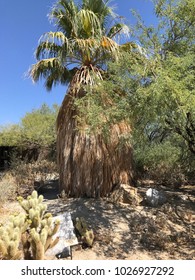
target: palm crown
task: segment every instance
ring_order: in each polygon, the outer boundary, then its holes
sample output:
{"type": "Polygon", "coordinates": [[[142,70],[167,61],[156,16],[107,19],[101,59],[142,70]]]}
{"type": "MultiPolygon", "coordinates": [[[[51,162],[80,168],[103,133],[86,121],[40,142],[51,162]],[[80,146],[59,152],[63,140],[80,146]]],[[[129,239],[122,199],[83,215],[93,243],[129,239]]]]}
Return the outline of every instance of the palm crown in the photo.
{"type": "Polygon", "coordinates": [[[112,8],[108,6],[109,1],[97,0],[83,0],[77,4],[72,0],[60,0],[55,5],[51,11],[49,17],[54,22],[57,27],[57,32],[47,32],[41,37],[36,52],[37,63],[33,65],[30,71],[30,75],[35,82],[41,78],[45,78],[45,87],[49,90],[55,85],[59,83],[64,84],[68,84],[75,76],[80,83],[89,84],[93,84],[93,77],[92,73],[94,73],[101,78],[101,70],[105,68],[105,62],[117,59],[119,52],[119,46],[115,41],[116,36],[123,34],[129,31],[128,27],[124,24],[116,21],[118,18],[114,13],[112,8]]]}

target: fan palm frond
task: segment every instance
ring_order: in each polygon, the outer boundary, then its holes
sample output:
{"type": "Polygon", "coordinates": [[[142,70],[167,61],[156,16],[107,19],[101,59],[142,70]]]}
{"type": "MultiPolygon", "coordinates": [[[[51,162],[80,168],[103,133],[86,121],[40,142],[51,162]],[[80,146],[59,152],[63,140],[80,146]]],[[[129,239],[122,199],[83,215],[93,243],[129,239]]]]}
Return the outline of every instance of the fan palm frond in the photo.
{"type": "Polygon", "coordinates": [[[113,19],[115,16],[114,12],[113,11],[113,7],[112,7],[108,4],[112,1],[108,0],[104,1],[100,0],[95,0],[97,1],[91,0],[83,0],[82,3],[82,9],[85,9],[90,10],[99,17],[102,29],[103,28],[104,28],[106,23],[110,20],[111,16],[113,19]]]}
{"type": "Polygon", "coordinates": [[[47,90],[51,90],[53,84],[61,83],[64,84],[69,82],[70,80],[69,70],[63,66],[60,62],[58,58],[50,58],[48,59],[43,59],[38,62],[31,67],[30,72],[30,77],[31,75],[33,81],[36,82],[40,79],[42,78],[46,80],[45,85],[47,89],[47,90]]]}
{"type": "Polygon", "coordinates": [[[62,49],[62,47],[58,45],[54,44],[56,43],[46,42],[41,42],[37,48],[36,51],[35,55],[37,59],[38,60],[45,59],[47,57],[53,58],[59,55],[59,54],[62,49]]]}
{"type": "Polygon", "coordinates": [[[37,59],[38,60],[47,58],[58,57],[62,57],[71,56],[71,52],[72,50],[70,46],[69,48],[69,41],[67,37],[61,32],[48,32],[42,35],[39,41],[39,46],[38,46],[35,54],[37,59]]]}
{"type": "Polygon", "coordinates": [[[60,31],[54,32],[50,32],[52,31],[48,32],[47,32],[42,35],[39,41],[40,42],[45,41],[54,43],[62,45],[67,44],[68,44],[68,39],[64,34],[64,33],[60,31]]]}
{"type": "Polygon", "coordinates": [[[104,49],[108,50],[112,53],[115,53],[118,49],[118,44],[110,38],[106,36],[103,36],[101,41],[101,45],[104,49]]]}
{"type": "MultiPolygon", "coordinates": [[[[110,60],[117,60],[120,52],[119,45],[115,41],[116,37],[127,31],[127,26],[122,23],[116,23],[117,18],[114,19],[115,21],[114,25],[107,31],[109,20],[109,26],[113,21],[113,8],[108,5],[111,1],[107,0],[83,0],[79,2],[75,0],[59,0],[53,7],[50,14],[50,18],[54,21],[57,26],[58,30],[54,32],[47,32],[41,36],[36,52],[37,64],[33,65],[30,72],[31,78],[35,81],[42,78],[46,78],[46,86],[48,90],[54,85],[60,81],[64,83],[68,82],[74,71],[71,71],[72,67],[77,67],[83,69],[84,73],[87,73],[85,81],[91,81],[87,78],[89,73],[93,74],[92,68],[97,71],[97,67],[100,69],[105,69],[106,62],[110,60]],[[89,72],[84,71],[83,67],[89,67],[89,72]],[[70,76],[67,72],[70,71],[70,76]]],[[[123,45],[123,50],[127,50],[131,46],[123,45]]],[[[80,75],[81,79],[84,76],[80,75]]]]}
{"type": "Polygon", "coordinates": [[[69,84],[72,80],[76,72],[75,69],[69,70],[68,69],[64,67],[65,68],[61,69],[62,71],[63,72],[55,71],[55,69],[51,69],[50,73],[45,81],[45,86],[48,91],[50,91],[51,90],[53,86],[55,86],[59,84],[63,85],[69,84]]]}
{"type": "Polygon", "coordinates": [[[78,7],[73,0],[60,0],[54,5],[52,10],[50,13],[49,17],[52,22],[53,20],[55,24],[58,28],[60,30],[69,38],[78,36],[77,27],[77,14],[79,10],[78,7]]]}
{"type": "Polygon", "coordinates": [[[89,10],[83,9],[82,9],[78,12],[77,17],[78,15],[78,21],[80,28],[81,26],[80,32],[80,36],[78,37],[82,37],[87,38],[97,36],[101,36],[102,32],[102,31],[99,19],[97,15],[93,12],[89,10]]]}

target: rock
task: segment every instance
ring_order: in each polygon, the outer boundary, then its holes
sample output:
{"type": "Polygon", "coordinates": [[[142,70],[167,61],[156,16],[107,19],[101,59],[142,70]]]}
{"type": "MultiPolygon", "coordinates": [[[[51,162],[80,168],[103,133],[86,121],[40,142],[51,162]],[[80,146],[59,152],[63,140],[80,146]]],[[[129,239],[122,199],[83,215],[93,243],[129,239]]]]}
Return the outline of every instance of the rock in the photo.
{"type": "Polygon", "coordinates": [[[46,183],[44,182],[54,181],[59,179],[59,174],[56,172],[51,173],[43,172],[41,173],[39,173],[35,175],[34,181],[37,182],[42,182],[46,183]]]}
{"type": "Polygon", "coordinates": [[[111,202],[119,203],[123,203],[133,205],[139,205],[142,200],[142,198],[137,192],[137,188],[130,186],[126,184],[120,184],[120,186],[112,192],[111,196],[110,197],[111,202]]]}
{"type": "Polygon", "coordinates": [[[74,232],[74,226],[71,218],[71,214],[68,212],[63,213],[63,214],[53,217],[53,221],[58,220],[60,220],[60,226],[59,231],[53,236],[54,240],[56,237],[59,237],[59,241],[58,242],[54,247],[47,250],[45,255],[49,257],[55,256],[59,258],[63,258],[71,255],[70,250],[70,246],[73,246],[79,243],[76,236],[74,232]]]}
{"type": "Polygon", "coordinates": [[[39,191],[41,188],[45,188],[45,186],[52,185],[58,183],[59,178],[59,174],[55,172],[53,173],[49,173],[37,174],[34,179],[34,186],[35,190],[39,191]]]}
{"type": "Polygon", "coordinates": [[[52,173],[46,174],[45,180],[48,181],[55,181],[59,179],[59,174],[55,172],[56,173],[52,173]]]}
{"type": "Polygon", "coordinates": [[[156,207],[164,204],[167,200],[165,195],[164,192],[156,190],[157,189],[149,188],[146,193],[146,201],[149,206],[156,207]]]}

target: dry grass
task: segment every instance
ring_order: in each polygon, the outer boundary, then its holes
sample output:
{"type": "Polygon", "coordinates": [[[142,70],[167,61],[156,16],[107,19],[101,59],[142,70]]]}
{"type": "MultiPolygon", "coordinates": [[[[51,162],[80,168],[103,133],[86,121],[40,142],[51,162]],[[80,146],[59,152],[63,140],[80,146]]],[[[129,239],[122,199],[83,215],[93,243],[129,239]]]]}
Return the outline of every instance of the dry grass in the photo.
{"type": "Polygon", "coordinates": [[[7,172],[1,176],[0,181],[0,205],[2,205],[4,203],[9,200],[14,200],[16,198],[17,186],[16,180],[14,176],[9,172],[7,172]]]}
{"type": "Polygon", "coordinates": [[[18,186],[18,194],[24,196],[31,194],[34,189],[34,186],[35,182],[42,182],[44,183],[47,179],[48,181],[48,176],[52,174],[53,175],[57,177],[58,175],[57,167],[56,163],[51,161],[46,160],[43,160],[34,162],[30,163],[22,162],[15,163],[13,167],[11,172],[15,179],[18,186]]]}

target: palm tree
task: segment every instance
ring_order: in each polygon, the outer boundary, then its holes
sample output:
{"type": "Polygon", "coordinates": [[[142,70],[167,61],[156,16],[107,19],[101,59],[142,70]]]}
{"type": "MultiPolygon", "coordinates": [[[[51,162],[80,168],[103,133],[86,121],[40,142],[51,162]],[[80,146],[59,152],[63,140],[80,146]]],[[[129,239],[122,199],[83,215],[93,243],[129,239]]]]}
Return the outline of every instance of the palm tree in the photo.
{"type": "Polygon", "coordinates": [[[49,91],[55,84],[65,84],[69,85],[57,118],[57,143],[58,159],[60,174],[60,189],[65,191],[69,196],[86,196],[90,197],[105,196],[112,190],[113,186],[121,182],[126,183],[130,183],[132,178],[132,153],[130,145],[126,145],[122,150],[118,149],[120,134],[130,134],[130,126],[124,122],[113,125],[110,131],[110,139],[109,146],[101,134],[87,134],[85,130],[77,130],[78,125],[76,115],[80,113],[75,109],[74,102],[74,98],[81,98],[86,95],[85,85],[93,86],[97,83],[97,79],[102,80],[106,67],[106,63],[111,60],[117,60],[120,52],[120,45],[114,40],[120,35],[126,32],[127,26],[121,22],[117,22],[118,17],[114,14],[113,9],[109,5],[109,1],[97,0],[83,0],[76,4],[76,1],[70,0],[59,0],[52,9],[50,15],[50,19],[53,20],[57,28],[57,32],[47,32],[41,38],[38,46],[36,52],[37,63],[32,66],[30,72],[32,79],[36,82],[41,78],[45,78],[45,86],[49,91]]]}

